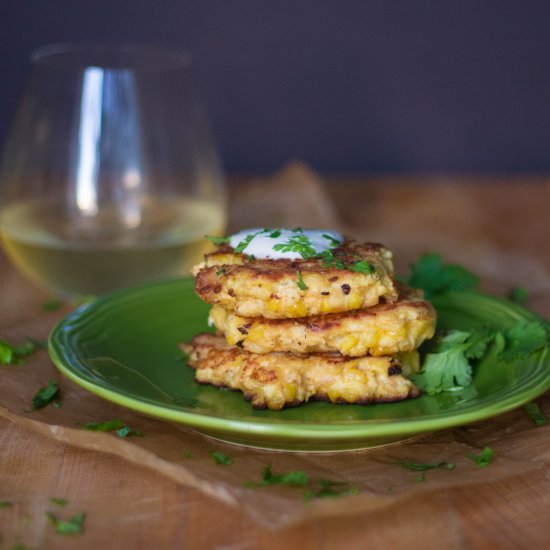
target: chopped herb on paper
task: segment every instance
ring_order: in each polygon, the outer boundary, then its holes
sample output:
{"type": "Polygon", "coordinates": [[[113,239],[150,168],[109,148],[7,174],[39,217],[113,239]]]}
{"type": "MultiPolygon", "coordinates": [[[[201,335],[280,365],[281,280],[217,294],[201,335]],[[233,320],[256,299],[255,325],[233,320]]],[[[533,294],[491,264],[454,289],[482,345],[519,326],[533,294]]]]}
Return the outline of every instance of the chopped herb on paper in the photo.
{"type": "Polygon", "coordinates": [[[324,479],[319,479],[311,491],[304,491],[304,500],[308,501],[319,498],[328,498],[350,496],[359,494],[360,490],[356,487],[351,487],[342,482],[324,479]]]}
{"type": "Polygon", "coordinates": [[[125,426],[125,424],[122,420],[114,419],[113,420],[109,420],[102,422],[89,422],[84,424],[84,429],[90,431],[96,431],[107,432],[116,430],[125,426]]]}
{"type": "Polygon", "coordinates": [[[221,451],[211,451],[210,454],[212,458],[216,464],[226,465],[230,465],[233,463],[233,459],[229,457],[224,453],[221,451]]]}
{"type": "Polygon", "coordinates": [[[26,358],[34,354],[37,350],[45,348],[47,343],[33,340],[28,340],[19,345],[13,345],[4,340],[0,340],[0,363],[5,365],[16,364],[22,364],[26,358]]]}
{"type": "Polygon", "coordinates": [[[47,386],[39,390],[35,395],[32,400],[32,409],[37,410],[44,407],[48,404],[57,396],[59,392],[59,388],[57,382],[50,380],[47,386]]]}
{"type": "Polygon", "coordinates": [[[116,430],[115,430],[118,437],[123,438],[130,437],[128,436],[133,436],[142,437],[143,433],[142,432],[138,430],[134,430],[128,426],[126,425],[116,430]]]}
{"type": "Polygon", "coordinates": [[[0,502],[0,508],[8,508],[13,506],[13,503],[9,501],[5,500],[1,501],[0,502]]]}
{"type": "Polygon", "coordinates": [[[413,478],[415,482],[423,482],[425,481],[425,477],[424,474],[419,474],[413,478]]]}
{"type": "Polygon", "coordinates": [[[408,279],[407,283],[410,287],[423,289],[425,296],[429,299],[434,296],[449,291],[459,291],[476,287],[479,282],[479,278],[460,265],[452,264],[443,264],[440,254],[425,254],[415,263],[411,267],[411,274],[408,279]]]}
{"type": "Polygon", "coordinates": [[[50,512],[46,512],[46,516],[50,522],[55,528],[56,533],[61,534],[80,534],[83,530],[85,518],[85,513],[81,512],[76,514],[67,520],[60,519],[54,514],[50,512]]]}
{"type": "Polygon", "coordinates": [[[270,485],[283,485],[296,487],[297,486],[307,486],[309,482],[309,477],[305,471],[292,471],[280,474],[273,474],[272,470],[270,465],[266,465],[262,471],[262,480],[258,483],[249,481],[245,483],[246,487],[251,488],[270,485]]]}
{"type": "Polygon", "coordinates": [[[494,454],[493,450],[489,447],[484,447],[484,449],[477,455],[471,452],[467,456],[479,466],[477,467],[488,467],[491,463],[493,459],[494,454]]]}
{"type": "Polygon", "coordinates": [[[426,471],[433,469],[440,468],[448,470],[453,470],[456,464],[444,462],[430,463],[418,463],[406,461],[398,461],[397,464],[409,470],[421,472],[426,471]]]}
{"type": "Polygon", "coordinates": [[[192,452],[189,450],[188,450],[184,452],[183,457],[187,459],[192,458],[192,452]]]}
{"type": "Polygon", "coordinates": [[[550,418],[542,412],[541,407],[536,403],[532,402],[524,405],[524,409],[527,414],[537,427],[542,426],[550,422],[550,418]]]}

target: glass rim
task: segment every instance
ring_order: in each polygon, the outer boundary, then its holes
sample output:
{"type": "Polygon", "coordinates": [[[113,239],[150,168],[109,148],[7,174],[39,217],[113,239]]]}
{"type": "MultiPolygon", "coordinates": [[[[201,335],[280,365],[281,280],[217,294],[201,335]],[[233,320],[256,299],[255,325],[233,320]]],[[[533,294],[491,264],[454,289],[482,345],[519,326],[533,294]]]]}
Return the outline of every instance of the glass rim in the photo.
{"type": "Polygon", "coordinates": [[[128,41],[115,41],[70,41],[47,44],[38,47],[31,51],[30,60],[34,65],[41,65],[60,70],[77,71],[92,67],[107,69],[137,71],[157,71],[178,69],[189,66],[193,58],[188,52],[166,47],[128,41]]]}

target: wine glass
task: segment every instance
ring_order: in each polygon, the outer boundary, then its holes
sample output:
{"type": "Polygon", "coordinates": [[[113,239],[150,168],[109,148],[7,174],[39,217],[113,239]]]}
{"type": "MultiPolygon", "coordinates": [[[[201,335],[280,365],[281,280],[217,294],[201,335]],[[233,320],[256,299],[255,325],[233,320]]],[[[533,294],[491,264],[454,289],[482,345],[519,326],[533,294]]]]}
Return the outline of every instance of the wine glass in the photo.
{"type": "Polygon", "coordinates": [[[205,113],[197,99],[189,75],[189,59],[186,54],[148,48],[127,43],[75,43],[45,46],[32,54],[33,68],[5,148],[0,170],[0,233],[8,256],[23,273],[52,290],[67,295],[97,294],[125,286],[166,277],[185,275],[204,252],[204,235],[222,234],[226,223],[225,184],[205,113]]]}

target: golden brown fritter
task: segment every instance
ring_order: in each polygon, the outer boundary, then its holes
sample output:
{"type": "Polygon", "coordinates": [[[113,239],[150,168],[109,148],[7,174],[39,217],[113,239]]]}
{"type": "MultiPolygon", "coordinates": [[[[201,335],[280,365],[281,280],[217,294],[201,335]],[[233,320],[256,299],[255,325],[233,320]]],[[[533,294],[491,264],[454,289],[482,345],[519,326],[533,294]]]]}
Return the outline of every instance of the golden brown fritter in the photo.
{"type": "Polygon", "coordinates": [[[273,319],[302,317],[354,310],[375,305],[383,298],[389,302],[395,301],[397,293],[392,277],[393,269],[390,252],[381,245],[372,243],[361,244],[348,240],[332,251],[335,261],[331,263],[322,258],[291,260],[286,259],[268,260],[254,259],[244,254],[235,254],[230,246],[225,245],[205,257],[205,261],[194,267],[196,293],[207,303],[220,305],[244,317],[263,317],[273,319]]]}
{"type": "Polygon", "coordinates": [[[402,376],[402,369],[397,360],[390,356],[376,357],[346,358],[338,354],[312,354],[300,356],[289,353],[252,354],[237,347],[229,346],[221,336],[204,333],[194,337],[191,344],[184,344],[183,348],[190,356],[189,365],[196,369],[195,378],[197,382],[239,390],[252,402],[253,407],[279,410],[287,406],[294,406],[312,399],[327,400],[334,403],[357,403],[361,404],[396,401],[418,396],[420,392],[411,381],[402,376]]]}
{"type": "Polygon", "coordinates": [[[242,317],[217,305],[213,306],[209,317],[214,326],[225,335],[228,345],[239,345],[246,350],[255,353],[286,352],[300,353],[339,352],[347,356],[357,357],[368,354],[378,356],[415,350],[427,339],[433,337],[435,329],[436,313],[432,305],[422,298],[422,292],[399,285],[399,300],[393,303],[382,303],[367,309],[362,309],[349,312],[294,319],[267,319],[259,317],[242,317]]]}

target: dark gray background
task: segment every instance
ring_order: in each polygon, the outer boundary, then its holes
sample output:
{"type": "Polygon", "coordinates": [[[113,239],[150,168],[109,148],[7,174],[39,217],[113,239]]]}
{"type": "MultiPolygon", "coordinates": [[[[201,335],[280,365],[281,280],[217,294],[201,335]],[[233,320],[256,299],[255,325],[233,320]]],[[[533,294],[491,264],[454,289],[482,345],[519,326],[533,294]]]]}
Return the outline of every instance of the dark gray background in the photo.
{"type": "Polygon", "coordinates": [[[448,171],[544,172],[550,170],[550,1],[538,0],[328,1],[298,0],[294,1],[78,0],[0,0],[0,143],[4,141],[28,68],[28,54],[34,47],[51,42],[83,39],[122,39],[183,48],[194,54],[194,78],[209,110],[225,165],[231,171],[268,171],[293,158],[302,158],[323,172],[448,171]]]}

